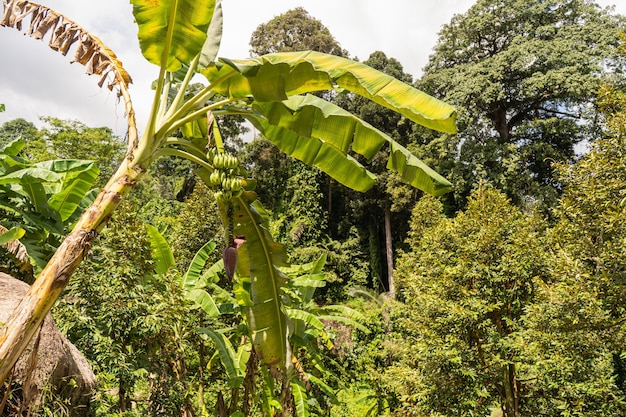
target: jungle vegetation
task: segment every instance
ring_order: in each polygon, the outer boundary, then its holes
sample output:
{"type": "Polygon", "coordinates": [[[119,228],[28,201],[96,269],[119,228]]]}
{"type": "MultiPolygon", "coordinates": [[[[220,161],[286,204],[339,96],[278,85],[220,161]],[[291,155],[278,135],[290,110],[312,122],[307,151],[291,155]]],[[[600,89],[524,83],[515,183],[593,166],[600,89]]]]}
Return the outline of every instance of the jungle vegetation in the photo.
{"type": "MultiPolygon", "coordinates": [[[[222,25],[219,0],[155,2],[132,0],[142,53],[160,69],[151,121],[140,138],[136,133],[126,89],[127,75],[112,54],[103,75],[128,105],[129,143],[107,129],[46,116],[41,127],[20,118],[0,125],[0,243],[23,243],[29,259],[19,259],[3,245],[0,269],[33,285],[34,304],[23,303],[14,320],[4,324],[0,347],[3,373],[37,329],[40,312],[51,309],[60,328],[88,359],[100,381],[91,409],[94,416],[622,416],[626,414],[626,143],[625,18],[586,0],[481,0],[443,26],[424,73],[417,79],[383,51],[375,51],[362,63],[351,58],[325,26],[302,8],[292,9],[259,26],[251,35],[249,60],[216,59],[222,25]],[[378,82],[390,83],[403,94],[386,94],[372,88],[378,82]],[[260,134],[248,143],[240,139],[250,122],[260,134]],[[196,72],[206,77],[207,85],[190,82],[196,72]]],[[[31,2],[6,2],[3,24],[20,29],[15,16],[52,12],[31,2]]],[[[71,403],[60,407],[37,404],[32,415],[72,415],[71,403]]]]}

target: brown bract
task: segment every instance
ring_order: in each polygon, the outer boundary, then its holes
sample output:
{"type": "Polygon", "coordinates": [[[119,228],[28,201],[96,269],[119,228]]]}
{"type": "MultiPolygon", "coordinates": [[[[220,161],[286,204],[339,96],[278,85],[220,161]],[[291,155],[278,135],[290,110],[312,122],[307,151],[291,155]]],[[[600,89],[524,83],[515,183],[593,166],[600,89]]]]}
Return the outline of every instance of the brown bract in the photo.
{"type": "Polygon", "coordinates": [[[236,269],[238,256],[237,249],[234,247],[230,246],[225,248],[222,255],[223,257],[224,266],[227,277],[230,283],[232,280],[236,269]]]}

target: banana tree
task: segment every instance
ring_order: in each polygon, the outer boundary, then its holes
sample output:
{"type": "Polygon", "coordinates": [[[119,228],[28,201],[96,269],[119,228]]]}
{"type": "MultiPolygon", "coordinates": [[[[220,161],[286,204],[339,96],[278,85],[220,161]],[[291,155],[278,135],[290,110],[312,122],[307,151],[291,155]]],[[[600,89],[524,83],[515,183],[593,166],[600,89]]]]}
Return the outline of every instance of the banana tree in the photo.
{"type": "Polygon", "coordinates": [[[92,161],[76,160],[53,160],[31,163],[19,155],[26,145],[24,140],[20,138],[8,143],[0,152],[0,210],[4,213],[0,233],[0,245],[9,243],[13,248],[23,276],[27,279],[34,279],[34,273],[45,266],[46,260],[54,251],[82,210],[79,207],[89,205],[91,196],[90,190],[98,174],[98,169],[92,161]]]}
{"type": "MultiPolygon", "coordinates": [[[[338,305],[318,306],[313,299],[314,291],[326,285],[326,275],[322,272],[327,258],[323,255],[315,261],[300,265],[291,265],[280,270],[289,277],[286,293],[285,311],[291,322],[288,336],[294,347],[292,359],[297,371],[288,376],[297,416],[302,417],[309,416],[308,391],[311,385],[317,386],[330,401],[337,402],[334,390],[325,382],[334,376],[324,365],[328,360],[319,345],[329,349],[333,347],[324,322],[342,323],[368,333],[367,328],[360,324],[363,318],[359,313],[346,306],[338,305]],[[302,359],[311,366],[311,371],[302,366],[302,359]],[[316,377],[312,370],[324,377],[316,377]]],[[[186,298],[205,314],[207,318],[215,319],[223,315],[242,316],[251,299],[249,279],[238,279],[230,292],[218,285],[224,267],[222,259],[207,268],[206,263],[217,245],[210,240],[194,256],[180,282],[186,298]]],[[[219,357],[232,391],[230,407],[225,407],[232,413],[238,406],[237,401],[241,399],[243,415],[249,415],[253,393],[251,388],[258,365],[249,340],[249,327],[245,324],[223,329],[199,328],[199,332],[214,343],[216,347],[215,356],[219,357]],[[244,386],[243,398],[239,398],[238,390],[244,386]],[[233,338],[241,342],[237,345],[230,342],[233,338]]],[[[175,262],[171,247],[155,226],[147,225],[147,229],[157,273],[164,274],[174,268],[175,262]]],[[[273,397],[274,391],[265,387],[259,394],[262,399],[261,404],[273,404],[277,408],[281,407],[279,399],[273,397]]],[[[267,415],[274,415],[273,406],[265,407],[267,415]]],[[[220,415],[234,415],[220,411],[220,415]]],[[[270,370],[262,369],[266,374],[270,370]]]]}
{"type": "Polygon", "coordinates": [[[249,279],[251,300],[245,311],[253,334],[253,344],[264,364],[282,373],[290,366],[286,318],[281,299],[285,276],[278,269],[285,265],[285,247],[273,241],[263,221],[264,213],[254,194],[254,182],[248,178],[234,155],[227,154],[219,132],[218,118],[240,114],[284,152],[320,169],[339,182],[360,191],[368,190],[377,179],[360,161],[368,161],[385,145],[391,148],[387,168],[397,171],[406,182],[429,193],[442,194],[450,190],[451,185],[387,135],[340,108],[309,93],[324,90],[346,91],[361,95],[429,128],[448,133],[455,133],[455,112],[452,107],[387,75],[354,61],[314,52],[279,53],[241,60],[217,58],[221,35],[222,19],[220,0],[131,0],[141,50],[145,59],[159,67],[154,98],[147,126],[140,137],[136,128],[134,111],[128,89],[131,79],[114,53],[97,38],[75,22],[45,6],[25,0],[3,0],[4,11],[0,24],[20,30],[37,39],[48,39],[51,48],[65,55],[73,49],[73,61],[85,65],[88,73],[99,76],[99,83],[116,92],[124,102],[128,123],[128,149],[126,158],[62,243],[2,329],[0,336],[0,381],[4,380],[89,249],[94,238],[105,225],[122,198],[129,192],[157,158],[166,155],[183,157],[197,164],[197,175],[214,188],[227,229],[225,262],[241,276],[249,279]],[[189,97],[186,88],[197,73],[206,78],[206,87],[189,97]]]}

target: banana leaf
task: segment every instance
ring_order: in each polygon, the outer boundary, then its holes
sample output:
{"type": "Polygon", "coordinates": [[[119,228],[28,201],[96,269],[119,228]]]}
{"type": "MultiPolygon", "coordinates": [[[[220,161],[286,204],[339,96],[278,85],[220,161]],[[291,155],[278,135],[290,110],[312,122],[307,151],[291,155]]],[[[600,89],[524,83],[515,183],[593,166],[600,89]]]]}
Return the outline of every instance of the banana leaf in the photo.
{"type": "Polygon", "coordinates": [[[210,337],[215,344],[220,357],[221,363],[223,364],[228,376],[230,382],[233,387],[238,387],[241,383],[243,381],[244,373],[241,367],[238,356],[229,340],[223,334],[207,328],[202,328],[198,331],[210,337]]]}
{"type": "Polygon", "coordinates": [[[441,195],[450,191],[453,187],[448,181],[417,158],[386,134],[363,121],[349,112],[333,104],[312,95],[290,97],[282,102],[257,103],[253,105],[254,114],[246,116],[268,139],[284,152],[306,163],[317,167],[342,184],[359,191],[366,191],[374,185],[376,177],[347,153],[351,151],[357,153],[370,160],[386,142],[390,147],[390,156],[387,167],[399,173],[405,182],[432,195],[441,195]]]}
{"type": "Polygon", "coordinates": [[[24,236],[25,232],[25,230],[19,227],[13,227],[5,232],[0,234],[0,245],[4,245],[8,243],[19,239],[24,236]]]}
{"type": "MultiPolygon", "coordinates": [[[[269,233],[267,212],[258,201],[254,192],[245,191],[241,196],[233,200],[232,209],[235,234],[245,236],[245,243],[238,248],[239,257],[237,265],[237,273],[243,285],[239,286],[241,292],[246,290],[249,301],[245,303],[244,310],[251,335],[252,342],[261,361],[271,369],[283,369],[289,366],[290,350],[287,337],[287,319],[282,304],[283,288],[286,282],[286,277],[279,268],[286,265],[286,250],[284,246],[274,241],[269,233]]],[[[228,209],[222,201],[220,211],[225,219],[228,209]]]]}
{"type": "Polygon", "coordinates": [[[45,161],[33,165],[44,168],[62,175],[62,180],[57,186],[57,190],[48,200],[48,204],[51,208],[59,213],[63,222],[69,219],[79,207],[81,203],[93,185],[98,175],[99,171],[98,167],[91,161],[73,160],[55,160],[51,161],[45,161]]]}
{"type": "Polygon", "coordinates": [[[168,72],[176,72],[184,65],[188,65],[202,50],[207,39],[207,34],[215,9],[216,0],[164,0],[160,1],[144,0],[130,0],[133,7],[133,13],[138,26],[138,37],[142,53],[147,60],[156,65],[164,67],[168,72]]]}
{"type": "Polygon", "coordinates": [[[202,271],[210,255],[214,250],[216,245],[215,241],[209,241],[196,253],[183,277],[182,284],[181,282],[182,287],[185,291],[189,291],[195,288],[197,280],[201,277],[202,271]]]}
{"type": "Polygon", "coordinates": [[[186,291],[185,296],[187,299],[193,302],[203,310],[206,315],[210,318],[215,318],[219,317],[220,313],[220,309],[213,298],[208,292],[202,289],[197,288],[186,291]]]}
{"type": "Polygon", "coordinates": [[[166,240],[156,227],[150,224],[146,224],[146,227],[152,252],[152,256],[155,263],[155,272],[158,274],[165,274],[170,268],[174,266],[175,262],[171,248],[166,240]]]}
{"type": "Polygon", "coordinates": [[[310,416],[308,402],[308,396],[305,388],[300,381],[291,381],[290,384],[293,395],[297,417],[306,417],[310,416]]]}
{"type": "Polygon", "coordinates": [[[435,130],[450,133],[456,133],[455,118],[457,113],[453,107],[409,85],[364,64],[340,57],[312,51],[298,52],[274,53],[243,60],[232,60],[222,59],[202,72],[213,85],[213,89],[224,96],[236,98],[252,98],[258,102],[282,101],[291,96],[310,92],[340,88],[356,93],[403,115],[414,122],[435,130]]]}

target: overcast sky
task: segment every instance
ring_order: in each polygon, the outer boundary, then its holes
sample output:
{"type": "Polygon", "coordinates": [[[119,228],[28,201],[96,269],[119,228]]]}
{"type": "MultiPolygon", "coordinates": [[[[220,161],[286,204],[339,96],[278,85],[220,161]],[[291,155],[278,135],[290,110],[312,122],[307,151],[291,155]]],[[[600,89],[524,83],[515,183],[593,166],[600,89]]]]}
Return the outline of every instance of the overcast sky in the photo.
{"type": "MultiPolygon", "coordinates": [[[[364,60],[374,51],[380,50],[400,61],[406,72],[418,78],[436,42],[439,29],[455,14],[464,13],[475,0],[306,0],[222,0],[224,11],[224,33],[219,56],[231,58],[244,58],[249,56],[249,38],[257,26],[290,9],[301,6],[326,26],[341,45],[353,57],[364,60]]],[[[97,86],[98,77],[84,75],[84,68],[78,64],[68,64],[71,59],[49,49],[46,43],[29,38],[14,29],[0,27],[0,102],[5,104],[6,112],[0,114],[0,123],[20,117],[37,124],[40,115],[80,121],[90,126],[108,126],[121,136],[127,129],[123,106],[107,88],[101,89],[97,86]]],[[[158,76],[158,68],[146,62],[140,53],[129,0],[41,0],[40,2],[66,15],[93,33],[116,53],[133,79],[130,91],[137,115],[139,129],[143,130],[152,98],[150,84],[158,76]]],[[[615,5],[617,13],[626,14],[626,0],[599,0],[602,6],[615,5]]]]}

